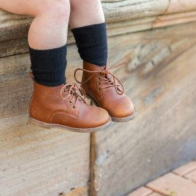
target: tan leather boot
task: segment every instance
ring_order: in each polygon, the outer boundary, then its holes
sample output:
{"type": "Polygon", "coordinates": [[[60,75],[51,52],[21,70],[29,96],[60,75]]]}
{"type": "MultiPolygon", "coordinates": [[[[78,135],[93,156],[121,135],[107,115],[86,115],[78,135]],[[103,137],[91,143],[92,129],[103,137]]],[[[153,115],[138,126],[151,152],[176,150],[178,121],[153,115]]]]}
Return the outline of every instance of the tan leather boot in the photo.
{"type": "Polygon", "coordinates": [[[75,84],[71,84],[61,85],[54,87],[50,87],[39,84],[34,81],[34,90],[30,104],[29,113],[30,111],[30,121],[35,124],[40,125],[46,128],[51,128],[53,127],[66,129],[77,132],[82,132],[87,133],[102,130],[108,127],[111,123],[110,117],[107,111],[101,108],[93,106],[87,105],[85,101],[85,96],[82,92],[82,89],[75,84]]]}
{"type": "Polygon", "coordinates": [[[85,62],[84,61],[83,69],[77,69],[75,72],[75,77],[76,81],[82,84],[82,88],[86,91],[87,96],[91,98],[98,106],[103,108],[108,111],[108,112],[112,118],[113,121],[119,122],[123,122],[131,120],[135,117],[136,113],[132,102],[129,97],[124,94],[124,88],[122,82],[113,75],[106,67],[107,66],[102,67],[96,66],[96,65],[85,62]],[[82,82],[78,81],[76,75],[78,71],[83,71],[83,73],[82,82]]]}

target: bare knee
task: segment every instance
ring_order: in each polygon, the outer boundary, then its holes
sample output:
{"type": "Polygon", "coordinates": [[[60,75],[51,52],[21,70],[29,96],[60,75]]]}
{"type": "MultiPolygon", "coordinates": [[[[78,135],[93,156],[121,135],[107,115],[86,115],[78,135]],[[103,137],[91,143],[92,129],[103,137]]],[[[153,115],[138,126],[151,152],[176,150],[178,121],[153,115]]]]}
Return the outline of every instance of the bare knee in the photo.
{"type": "Polygon", "coordinates": [[[49,17],[53,17],[53,19],[62,20],[68,21],[69,20],[70,10],[70,5],[69,0],[43,0],[38,2],[39,5],[37,5],[38,9],[36,9],[34,15],[36,16],[47,15],[49,17]]]}
{"type": "Polygon", "coordinates": [[[70,12],[70,4],[69,0],[24,0],[5,0],[7,1],[0,0],[0,8],[12,13],[22,15],[29,15],[35,17],[42,15],[54,16],[56,18],[65,18],[63,19],[69,18],[70,12]]]}
{"type": "Polygon", "coordinates": [[[86,5],[92,7],[94,6],[97,7],[97,5],[101,5],[101,0],[82,0],[82,4],[81,5],[81,0],[70,0],[71,5],[72,9],[77,9],[78,7],[82,7],[82,6],[86,7],[86,5]]]}

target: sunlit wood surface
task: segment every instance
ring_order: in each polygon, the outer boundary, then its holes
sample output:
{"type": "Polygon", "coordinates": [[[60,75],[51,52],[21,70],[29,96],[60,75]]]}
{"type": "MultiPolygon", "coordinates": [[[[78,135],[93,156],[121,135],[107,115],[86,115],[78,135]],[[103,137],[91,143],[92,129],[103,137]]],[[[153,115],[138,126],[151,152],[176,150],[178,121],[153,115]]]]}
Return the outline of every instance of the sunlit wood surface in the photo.
{"type": "MultiPolygon", "coordinates": [[[[137,187],[177,166],[195,157],[196,139],[195,119],[196,111],[195,103],[196,97],[196,87],[195,83],[196,77],[196,8],[195,1],[153,0],[104,0],[103,5],[106,16],[109,41],[109,64],[112,68],[116,63],[129,59],[127,66],[113,71],[124,83],[127,93],[135,103],[138,115],[134,122],[119,124],[113,124],[109,130],[91,135],[87,134],[78,134],[55,129],[47,130],[28,124],[28,106],[32,90],[32,82],[28,75],[30,68],[27,40],[27,33],[32,18],[16,16],[0,10],[0,154],[0,196],[24,196],[28,195],[37,196],[58,196],[59,194],[67,196],[87,196],[90,188],[90,196],[123,196],[137,187]]],[[[69,32],[68,61],[67,78],[69,82],[73,82],[73,73],[75,69],[82,66],[72,35],[69,32]]]]}

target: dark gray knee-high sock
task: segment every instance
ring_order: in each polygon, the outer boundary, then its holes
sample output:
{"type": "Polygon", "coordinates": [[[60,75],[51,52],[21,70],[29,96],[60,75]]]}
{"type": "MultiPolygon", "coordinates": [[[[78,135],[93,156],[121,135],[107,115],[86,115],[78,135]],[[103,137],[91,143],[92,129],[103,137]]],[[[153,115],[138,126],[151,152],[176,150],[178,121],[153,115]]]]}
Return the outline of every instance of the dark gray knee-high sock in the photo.
{"type": "Polygon", "coordinates": [[[93,64],[100,66],[104,66],[107,64],[108,54],[108,50],[107,37],[106,24],[104,23],[100,23],[102,24],[98,24],[82,27],[72,29],[78,48],[79,53],[82,59],[87,62],[93,64]]]}
{"type": "Polygon", "coordinates": [[[33,49],[29,47],[31,63],[31,69],[33,73],[34,78],[37,83],[47,86],[57,86],[63,84],[65,84],[66,80],[65,77],[65,73],[67,62],[66,58],[67,50],[67,45],[61,46],[63,47],[53,49],[45,50],[39,50],[33,49]]]}

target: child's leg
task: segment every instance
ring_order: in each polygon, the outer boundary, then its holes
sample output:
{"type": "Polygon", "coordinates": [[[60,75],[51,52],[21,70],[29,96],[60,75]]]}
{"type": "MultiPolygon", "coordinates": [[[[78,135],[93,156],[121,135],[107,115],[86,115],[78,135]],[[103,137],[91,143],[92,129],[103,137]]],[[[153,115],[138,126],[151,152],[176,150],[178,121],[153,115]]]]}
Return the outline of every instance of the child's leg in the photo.
{"type": "Polygon", "coordinates": [[[59,47],[65,45],[67,40],[67,28],[69,19],[70,11],[70,7],[69,0],[0,0],[0,8],[1,8],[7,11],[15,14],[26,15],[34,16],[35,18],[30,28],[29,35],[29,43],[30,47],[38,49],[49,49],[59,47]]]}
{"type": "Polygon", "coordinates": [[[101,2],[100,0],[83,0],[81,4],[81,1],[79,0],[70,0],[71,6],[71,10],[70,25],[72,29],[85,26],[102,23],[106,22],[105,21],[105,19],[102,7],[101,2]]]}
{"type": "Polygon", "coordinates": [[[13,13],[23,15],[30,15],[35,17],[30,29],[29,34],[29,43],[32,48],[41,49],[47,49],[54,48],[62,46],[66,44],[67,36],[67,26],[69,20],[70,10],[70,5],[68,0],[25,0],[0,0],[0,8],[13,13]]]}
{"type": "Polygon", "coordinates": [[[67,30],[70,10],[69,0],[0,0],[0,7],[12,13],[30,15],[35,17],[29,31],[29,37],[30,53],[32,64],[32,69],[35,80],[33,95],[31,100],[29,109],[30,115],[29,115],[32,122],[45,127],[55,127],[67,129],[68,128],[78,132],[90,132],[107,128],[111,123],[110,117],[106,111],[100,108],[86,105],[82,95],[77,94],[81,90],[74,84],[68,84],[64,85],[65,79],[66,51],[67,30]]]}
{"type": "Polygon", "coordinates": [[[106,65],[107,61],[108,54],[107,47],[107,37],[106,30],[105,19],[102,7],[101,2],[100,0],[83,0],[82,3],[78,0],[70,0],[71,6],[70,26],[71,26],[73,34],[74,34],[81,58],[85,61],[100,66],[106,65]]]}
{"type": "Polygon", "coordinates": [[[57,85],[65,82],[65,74],[66,58],[65,60],[66,53],[67,31],[70,12],[70,5],[69,0],[0,0],[0,8],[12,13],[16,14],[25,15],[29,15],[35,17],[31,25],[28,38],[30,49],[30,54],[32,62],[32,69],[36,82],[46,85],[57,85]]]}
{"type": "Polygon", "coordinates": [[[70,0],[72,10],[70,23],[79,51],[81,57],[84,61],[84,69],[82,81],[82,85],[86,92],[88,96],[95,100],[98,105],[103,108],[106,109],[112,118],[113,121],[127,121],[133,119],[135,115],[135,112],[133,104],[129,98],[124,94],[124,89],[122,84],[115,76],[111,74],[106,67],[108,54],[107,43],[107,37],[105,21],[101,4],[101,0],[83,0],[81,5],[80,0],[70,0]]]}

